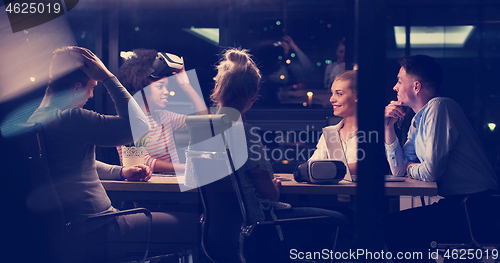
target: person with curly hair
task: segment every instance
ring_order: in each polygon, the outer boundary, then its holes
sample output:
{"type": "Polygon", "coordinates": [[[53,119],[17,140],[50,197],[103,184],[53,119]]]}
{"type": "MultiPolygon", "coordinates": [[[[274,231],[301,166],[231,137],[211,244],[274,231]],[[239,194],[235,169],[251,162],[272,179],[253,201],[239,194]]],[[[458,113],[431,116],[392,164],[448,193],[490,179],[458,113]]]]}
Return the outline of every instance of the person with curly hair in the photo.
{"type": "MultiPolygon", "coordinates": [[[[184,172],[185,165],[180,163],[174,139],[173,132],[188,130],[185,123],[186,115],[181,114],[166,110],[169,96],[169,81],[175,79],[177,83],[194,105],[195,111],[199,114],[206,114],[208,111],[203,100],[193,88],[190,83],[184,68],[178,73],[173,73],[173,76],[152,76],[152,65],[158,53],[156,50],[148,49],[137,49],[133,51],[134,55],[126,60],[120,68],[119,74],[119,78],[125,87],[134,97],[142,107],[147,116],[151,130],[146,139],[146,152],[144,163],[151,168],[152,172],[159,173],[179,174],[184,172]]],[[[121,160],[123,146],[117,147],[121,160]]]]}

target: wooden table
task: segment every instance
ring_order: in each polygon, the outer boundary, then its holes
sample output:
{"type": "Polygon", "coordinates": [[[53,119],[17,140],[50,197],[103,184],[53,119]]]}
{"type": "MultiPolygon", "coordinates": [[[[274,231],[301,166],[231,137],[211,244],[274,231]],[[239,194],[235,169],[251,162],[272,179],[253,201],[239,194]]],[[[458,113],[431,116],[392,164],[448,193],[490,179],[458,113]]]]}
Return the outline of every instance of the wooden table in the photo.
{"type": "MultiPolygon", "coordinates": [[[[290,181],[282,181],[282,193],[287,194],[298,194],[321,195],[329,195],[333,194],[340,195],[356,195],[357,184],[355,183],[343,180],[337,184],[329,185],[322,185],[302,183],[297,183],[293,179],[290,181]]],[[[405,178],[405,182],[385,182],[385,194],[388,196],[433,196],[437,195],[437,187],[435,182],[424,182],[409,178],[405,178]]],[[[294,178],[289,174],[276,174],[280,177],[289,178],[294,178]]]]}
{"type": "MultiPolygon", "coordinates": [[[[285,178],[282,182],[282,194],[295,194],[318,195],[356,195],[356,183],[346,181],[342,181],[337,184],[325,185],[319,185],[295,182],[291,174],[275,174],[280,178],[285,178]]],[[[122,192],[157,192],[180,193],[179,183],[175,176],[154,176],[147,182],[115,181],[105,180],[101,181],[106,191],[111,192],[115,191],[122,192]]],[[[437,187],[435,182],[424,182],[408,178],[403,182],[385,182],[386,196],[437,196],[437,187]]],[[[194,189],[188,192],[195,192],[198,190],[194,189]]]]}
{"type": "MultiPolygon", "coordinates": [[[[153,175],[148,182],[121,181],[107,180],[101,180],[102,184],[107,191],[115,191],[138,192],[169,192],[176,193],[181,192],[179,186],[178,178],[174,176],[165,176],[153,175]]],[[[194,189],[189,192],[198,192],[194,189]]]]}

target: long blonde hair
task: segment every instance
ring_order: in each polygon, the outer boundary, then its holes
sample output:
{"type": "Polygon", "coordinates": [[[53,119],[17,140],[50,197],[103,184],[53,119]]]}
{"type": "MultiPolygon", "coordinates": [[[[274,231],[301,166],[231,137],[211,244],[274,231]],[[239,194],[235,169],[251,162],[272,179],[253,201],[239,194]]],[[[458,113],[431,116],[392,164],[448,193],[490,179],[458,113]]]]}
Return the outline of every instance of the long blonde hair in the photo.
{"type": "Polygon", "coordinates": [[[236,49],[232,48],[225,51],[221,60],[216,67],[218,72],[215,78],[216,83],[213,92],[210,97],[213,102],[219,107],[233,107],[239,110],[246,105],[251,100],[257,97],[261,75],[259,70],[246,49],[236,49]]]}

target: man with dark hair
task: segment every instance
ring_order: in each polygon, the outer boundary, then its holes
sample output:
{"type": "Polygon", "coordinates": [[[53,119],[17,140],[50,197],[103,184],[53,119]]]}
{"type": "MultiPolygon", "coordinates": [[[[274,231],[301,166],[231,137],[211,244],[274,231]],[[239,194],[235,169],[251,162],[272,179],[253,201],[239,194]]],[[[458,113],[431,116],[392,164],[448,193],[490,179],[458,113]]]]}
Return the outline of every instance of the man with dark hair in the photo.
{"type": "MultiPolygon", "coordinates": [[[[130,143],[137,140],[150,130],[147,119],[137,103],[117,79],[105,66],[97,56],[87,49],[76,47],[65,47],[56,51],[51,62],[49,86],[39,107],[27,122],[43,124],[47,161],[53,182],[63,208],[66,220],[86,222],[87,218],[116,211],[100,181],[105,174],[107,179],[148,181],[152,173],[147,166],[139,165],[130,170],[116,166],[106,165],[95,160],[95,146],[115,146],[130,143]],[[97,85],[97,81],[101,81],[113,100],[117,115],[104,115],[81,108],[93,94],[93,88],[97,85]]],[[[151,224],[144,215],[136,214],[78,224],[78,233],[70,240],[76,242],[67,247],[77,250],[66,254],[76,257],[67,261],[76,262],[107,262],[127,255],[144,253],[145,243],[150,242],[150,255],[161,254],[171,251],[168,243],[179,242],[179,237],[186,241],[186,234],[190,230],[187,225],[179,223],[185,220],[167,213],[153,212],[151,224]],[[151,235],[149,241],[146,234],[150,226],[151,235]],[[82,249],[84,254],[80,255],[78,249],[82,249]]],[[[50,204],[45,195],[46,190],[43,186],[33,190],[28,198],[27,205],[39,211],[50,210],[54,204],[50,204]]]]}
{"type": "Polygon", "coordinates": [[[90,81],[90,77],[82,70],[77,67],[78,62],[77,58],[72,56],[70,52],[74,52],[74,47],[68,46],[64,46],[66,47],[59,48],[54,51],[49,70],[50,75],[49,82],[47,90],[49,93],[53,93],[65,90],[71,88],[73,84],[77,83],[81,83],[85,84],[90,81]]]}
{"type": "Polygon", "coordinates": [[[400,59],[399,62],[401,67],[404,68],[406,73],[418,79],[419,82],[423,84],[428,91],[437,96],[439,88],[442,82],[442,70],[439,64],[431,57],[424,55],[416,55],[412,56],[407,56],[400,59]]]}
{"type": "Polygon", "coordinates": [[[385,144],[388,161],[394,176],[408,176],[418,180],[436,182],[439,195],[445,197],[436,204],[404,211],[391,215],[387,221],[386,242],[390,250],[409,251],[424,251],[426,255],[432,241],[441,242],[460,240],[462,232],[467,229],[463,209],[460,205],[464,198],[471,195],[486,195],[498,192],[497,179],[478,138],[462,110],[453,100],[436,96],[442,81],[442,70],[438,63],[431,57],[423,55],[406,56],[399,61],[401,66],[398,76],[398,81],[393,89],[398,92],[398,101],[390,103],[385,109],[385,144]],[[412,120],[406,143],[402,148],[394,130],[395,121],[406,117],[402,106],[410,107],[416,114],[412,120]]]}
{"type": "MultiPolygon", "coordinates": [[[[147,133],[147,126],[141,118],[145,117],[138,106],[133,108],[136,102],[132,100],[133,104],[129,104],[129,100],[117,101],[115,105],[121,109],[118,116],[110,116],[100,115],[82,108],[86,103],[88,99],[93,97],[93,90],[98,81],[102,81],[112,94],[129,97],[128,93],[118,93],[119,89],[113,87],[119,83],[96,56],[86,49],[70,46],[65,46],[54,51],[49,70],[49,82],[42,102],[28,122],[39,122],[47,126],[47,128],[56,127],[61,128],[63,123],[69,126],[64,129],[64,133],[59,135],[56,139],[61,139],[67,136],[72,138],[80,137],[80,141],[92,141],[98,145],[114,144],[116,140],[124,141],[132,139],[131,128],[139,128],[147,133]],[[100,137],[95,130],[86,133],[82,131],[100,128],[107,128],[101,133],[110,135],[100,137]],[[139,120],[136,127],[130,127],[133,119],[139,120]],[[104,120],[108,123],[100,123],[100,126],[96,127],[97,123],[104,120]],[[113,131],[108,127],[113,127],[113,131]],[[113,140],[108,139],[113,136],[113,140]]],[[[145,166],[125,168],[107,165],[97,161],[96,169],[101,179],[111,179],[148,180],[150,171],[145,166]]],[[[60,163],[57,167],[52,168],[53,173],[57,173],[60,163]]]]}

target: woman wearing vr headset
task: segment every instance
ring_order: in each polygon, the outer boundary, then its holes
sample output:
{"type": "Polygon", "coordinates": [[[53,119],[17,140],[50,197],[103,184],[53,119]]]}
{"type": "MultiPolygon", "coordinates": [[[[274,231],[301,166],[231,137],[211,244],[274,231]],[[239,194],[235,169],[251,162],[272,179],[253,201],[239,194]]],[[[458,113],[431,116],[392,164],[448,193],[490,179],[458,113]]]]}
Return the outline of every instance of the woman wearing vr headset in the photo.
{"type": "MultiPolygon", "coordinates": [[[[250,109],[258,97],[261,74],[255,63],[245,49],[229,49],[224,53],[223,58],[217,66],[217,74],[215,78],[215,87],[211,98],[218,108],[218,114],[227,114],[231,116],[235,109],[240,112],[244,127],[248,152],[248,158],[245,163],[236,173],[240,180],[242,191],[251,223],[263,220],[270,215],[274,220],[280,219],[327,215],[337,218],[343,222],[345,218],[340,212],[310,207],[292,207],[288,204],[279,202],[281,181],[275,178],[272,167],[266,156],[259,136],[252,132],[252,126],[247,123],[243,114],[250,109]]],[[[325,236],[326,230],[321,231],[312,231],[318,234],[313,235],[312,240],[308,240],[297,231],[284,231],[278,230],[280,237],[287,240],[287,244],[298,247],[308,242],[311,249],[321,247],[329,242],[330,234],[325,236]]]]}
{"type": "Polygon", "coordinates": [[[355,70],[349,70],[343,72],[336,76],[331,88],[332,95],[330,99],[335,115],[343,118],[339,123],[333,126],[328,126],[338,133],[339,136],[333,138],[340,138],[343,149],[338,149],[339,151],[335,149],[328,149],[324,134],[322,134],[319,141],[318,140],[317,148],[310,160],[318,160],[335,159],[342,160],[335,156],[330,156],[330,153],[345,153],[345,157],[347,161],[349,170],[352,175],[357,174],[357,144],[358,140],[357,133],[358,129],[357,120],[357,74],[355,70]]]}
{"type": "MultiPolygon", "coordinates": [[[[180,163],[175,144],[173,134],[174,131],[188,130],[185,121],[186,115],[173,112],[165,109],[168,103],[169,93],[169,82],[175,79],[178,85],[182,89],[193,104],[195,109],[198,114],[206,114],[208,111],[203,100],[193,88],[184,69],[183,59],[171,54],[158,52],[155,50],[137,49],[133,51],[134,55],[125,60],[124,64],[120,67],[119,78],[127,90],[132,94],[147,116],[151,130],[145,139],[147,152],[144,163],[150,167],[153,172],[160,173],[178,174],[184,172],[185,165],[180,163]]],[[[117,148],[121,159],[122,157],[121,147],[117,148]]]]}

